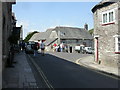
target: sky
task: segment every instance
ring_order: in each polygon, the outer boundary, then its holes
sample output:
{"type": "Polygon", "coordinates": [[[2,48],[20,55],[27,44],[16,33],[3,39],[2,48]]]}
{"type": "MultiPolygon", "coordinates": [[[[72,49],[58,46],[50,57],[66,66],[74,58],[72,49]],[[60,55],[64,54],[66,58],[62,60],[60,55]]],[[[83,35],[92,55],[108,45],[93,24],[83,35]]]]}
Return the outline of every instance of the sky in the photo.
{"type": "Polygon", "coordinates": [[[90,30],[91,29],[94,27],[93,18],[93,14],[91,10],[98,2],[18,2],[14,5],[13,6],[13,11],[15,14],[17,21],[17,26],[23,25],[23,38],[25,38],[29,32],[36,31],[43,32],[47,30],[49,28],[55,28],[57,26],[63,26],[72,27],[83,28],[85,23],[87,23],[90,30]]]}

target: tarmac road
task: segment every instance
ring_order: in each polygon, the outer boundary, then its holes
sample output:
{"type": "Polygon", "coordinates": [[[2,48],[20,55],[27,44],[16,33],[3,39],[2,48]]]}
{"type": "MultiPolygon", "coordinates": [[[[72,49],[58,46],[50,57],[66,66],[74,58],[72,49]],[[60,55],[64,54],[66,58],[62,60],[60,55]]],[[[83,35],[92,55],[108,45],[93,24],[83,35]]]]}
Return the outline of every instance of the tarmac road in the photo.
{"type": "MultiPolygon", "coordinates": [[[[47,55],[43,56],[40,54],[35,57],[32,55],[30,55],[31,60],[33,64],[36,68],[38,71],[40,76],[42,76],[43,80],[48,88],[118,88],[118,80],[110,77],[108,77],[99,73],[97,73],[93,71],[83,67],[72,62],[50,54],[45,54],[47,55]]],[[[37,77],[36,79],[38,79],[37,77]]]]}

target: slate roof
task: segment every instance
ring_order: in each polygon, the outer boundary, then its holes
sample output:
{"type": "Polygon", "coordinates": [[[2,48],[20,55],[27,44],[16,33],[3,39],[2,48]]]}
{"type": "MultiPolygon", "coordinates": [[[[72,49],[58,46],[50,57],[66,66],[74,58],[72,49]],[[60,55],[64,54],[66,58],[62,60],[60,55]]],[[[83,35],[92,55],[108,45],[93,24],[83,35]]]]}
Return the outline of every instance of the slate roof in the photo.
{"type": "Polygon", "coordinates": [[[102,0],[101,2],[96,5],[92,8],[92,9],[93,14],[96,10],[109,5],[115,3],[120,2],[120,0],[102,0]]]}
{"type": "Polygon", "coordinates": [[[59,38],[51,38],[53,39],[49,38],[45,41],[45,45],[49,45],[58,39],[59,38]]]}
{"type": "Polygon", "coordinates": [[[53,30],[57,31],[57,34],[59,30],[60,32],[60,38],[63,39],[93,39],[93,38],[89,33],[88,31],[83,28],[79,28],[69,27],[57,27],[53,30]]]}
{"type": "Polygon", "coordinates": [[[33,41],[44,40],[46,39],[45,34],[45,32],[41,32],[34,34],[29,41],[33,41]]]}
{"type": "Polygon", "coordinates": [[[46,40],[48,38],[49,38],[50,35],[53,30],[53,28],[49,28],[51,29],[47,29],[45,33],[46,40]]]}
{"type": "Polygon", "coordinates": [[[60,31],[60,38],[63,39],[93,39],[93,38],[88,31],[83,28],[68,27],[57,27],[53,29],[47,29],[46,32],[42,32],[34,34],[30,40],[28,41],[33,41],[44,40],[42,39],[46,40],[45,43],[47,45],[48,45],[54,41],[58,39],[59,38],[51,38],[53,39],[49,38],[49,37],[52,31],[56,31],[58,35],[58,31],[60,31]]]}

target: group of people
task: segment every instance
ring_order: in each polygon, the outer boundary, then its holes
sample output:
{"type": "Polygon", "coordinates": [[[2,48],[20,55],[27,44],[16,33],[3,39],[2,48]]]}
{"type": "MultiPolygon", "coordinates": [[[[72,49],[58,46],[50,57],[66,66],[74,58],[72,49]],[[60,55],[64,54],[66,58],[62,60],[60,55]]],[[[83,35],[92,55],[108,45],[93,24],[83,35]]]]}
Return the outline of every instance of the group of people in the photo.
{"type": "Polygon", "coordinates": [[[53,50],[57,52],[61,52],[66,51],[68,47],[66,47],[68,46],[63,44],[65,43],[62,43],[58,45],[55,43],[53,46],[53,50]]]}
{"type": "Polygon", "coordinates": [[[39,39],[37,44],[37,46],[36,44],[37,49],[34,49],[34,57],[36,54],[36,50],[39,50],[40,49],[42,55],[44,56],[44,52],[45,48],[44,40],[40,41],[39,39]]]}
{"type": "MultiPolygon", "coordinates": [[[[31,47],[34,51],[34,56],[36,56],[36,52],[39,50],[40,50],[42,55],[44,55],[45,46],[44,41],[45,40],[40,41],[39,39],[37,43],[36,41],[35,44],[31,44],[31,47]]],[[[19,46],[21,51],[24,51],[26,49],[27,43],[26,44],[23,40],[22,42],[20,42],[19,46]]]]}

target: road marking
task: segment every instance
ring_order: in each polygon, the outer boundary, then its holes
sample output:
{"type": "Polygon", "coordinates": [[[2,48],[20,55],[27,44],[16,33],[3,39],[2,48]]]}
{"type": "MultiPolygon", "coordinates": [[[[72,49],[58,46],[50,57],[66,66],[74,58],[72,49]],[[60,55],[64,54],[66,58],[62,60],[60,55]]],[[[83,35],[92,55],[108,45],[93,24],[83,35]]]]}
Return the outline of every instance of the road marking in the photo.
{"type": "Polygon", "coordinates": [[[80,59],[78,59],[74,62],[77,64],[81,64],[79,63],[80,59]]]}
{"type": "Polygon", "coordinates": [[[96,67],[91,67],[84,64],[84,65],[81,63],[79,63],[80,60],[86,58],[84,57],[85,58],[80,58],[75,61],[75,63],[80,65],[88,69],[98,73],[112,78],[115,79],[120,80],[120,78],[115,76],[112,76],[106,73],[105,73],[101,70],[94,68],[96,67]]]}
{"type": "Polygon", "coordinates": [[[28,57],[29,57],[31,61],[34,65],[43,79],[47,86],[50,90],[54,90],[53,86],[52,86],[45,75],[42,70],[31,57],[28,55],[28,57]]]}
{"type": "Polygon", "coordinates": [[[80,60],[85,58],[87,57],[82,57],[84,58],[80,58],[75,61],[75,63],[83,66],[81,63],[79,63],[80,60]]]}

